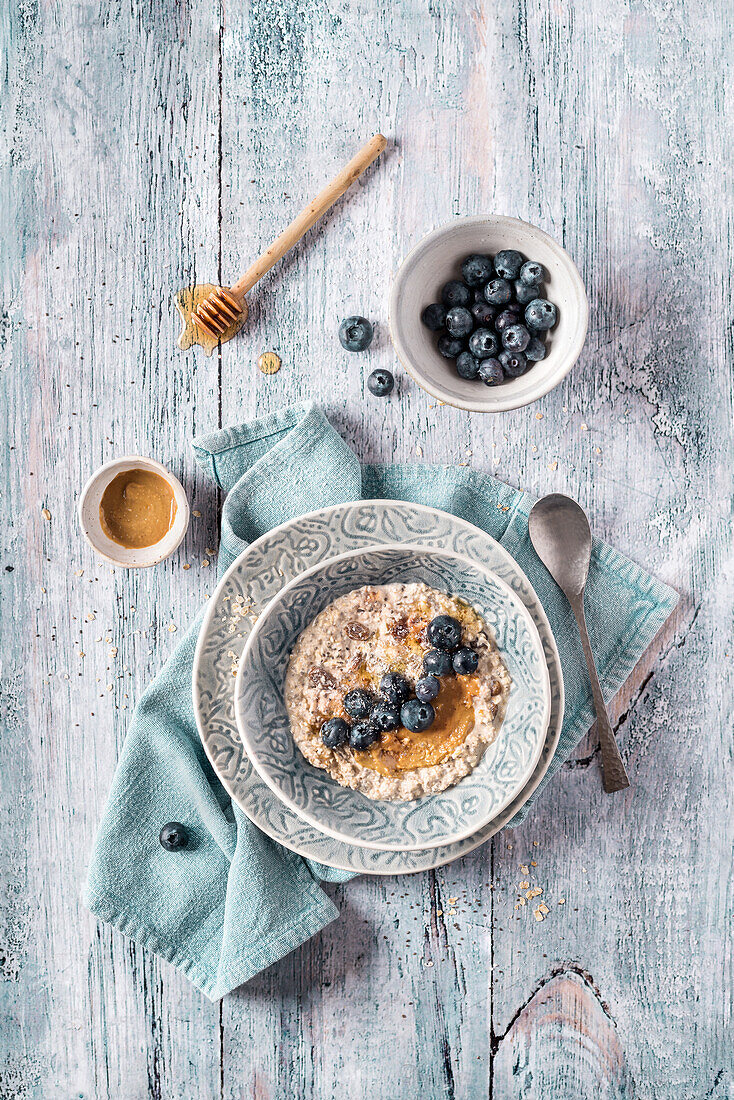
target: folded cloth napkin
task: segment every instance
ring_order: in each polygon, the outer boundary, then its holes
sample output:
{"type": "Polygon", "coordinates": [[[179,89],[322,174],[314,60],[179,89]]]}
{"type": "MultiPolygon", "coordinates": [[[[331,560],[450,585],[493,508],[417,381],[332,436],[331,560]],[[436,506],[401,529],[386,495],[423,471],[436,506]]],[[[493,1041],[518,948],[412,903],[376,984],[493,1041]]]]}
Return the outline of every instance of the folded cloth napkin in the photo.
{"type": "MultiPolygon", "coordinates": [[[[203,610],[161,673],[144,694],[133,715],[92,855],[84,901],[95,915],[177,966],[209,997],[216,1000],[298,946],[337,916],[338,911],[317,880],[344,881],[351,875],[304,860],[264,836],[228,798],[207,761],[196,729],[191,692],[193,656],[203,610]],[[159,844],[159,829],[168,821],[182,821],[189,827],[193,841],[186,850],[171,854],[159,844]]],[[[548,613],[563,664],[566,699],[564,724],[557,751],[536,798],[593,722],[592,699],[571,609],[533,552],[527,532],[531,497],[496,480],[463,467],[363,466],[314,404],[302,404],[194,441],[195,458],[225,492],[218,566],[221,575],[249,543],[274,526],[308,511],[361,498],[406,500],[443,509],[475,524],[503,544],[527,574],[548,613]]],[[[615,694],[678,601],[675,593],[604,543],[594,541],[587,602],[590,636],[606,698],[615,694]]],[[[532,798],[510,824],[522,822],[532,804],[532,798]]]]}

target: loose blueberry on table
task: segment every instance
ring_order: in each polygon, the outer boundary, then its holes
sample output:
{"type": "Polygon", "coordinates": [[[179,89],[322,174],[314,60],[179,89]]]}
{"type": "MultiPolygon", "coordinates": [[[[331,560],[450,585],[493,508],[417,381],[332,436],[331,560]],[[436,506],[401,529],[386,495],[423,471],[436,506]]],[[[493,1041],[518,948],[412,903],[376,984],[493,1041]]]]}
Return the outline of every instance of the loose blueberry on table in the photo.
{"type": "Polygon", "coordinates": [[[382,368],[378,368],[369,375],[367,382],[367,386],[370,392],[377,397],[383,397],[388,395],[393,391],[395,379],[392,373],[386,369],[382,368]]]}
{"type": "Polygon", "coordinates": [[[373,336],[373,326],[366,318],[357,315],[348,317],[343,320],[339,328],[339,339],[343,348],[351,352],[360,352],[366,350],[372,342],[373,336]]]}
{"type": "Polygon", "coordinates": [[[460,378],[495,386],[523,374],[547,355],[545,335],[557,322],[557,307],[543,296],[543,284],[548,276],[543,266],[514,249],[503,249],[493,257],[477,253],[468,256],[460,263],[461,279],[450,279],[441,289],[441,302],[426,305],[421,314],[422,323],[438,336],[437,349],[443,357],[454,360],[456,372],[460,378]]]}

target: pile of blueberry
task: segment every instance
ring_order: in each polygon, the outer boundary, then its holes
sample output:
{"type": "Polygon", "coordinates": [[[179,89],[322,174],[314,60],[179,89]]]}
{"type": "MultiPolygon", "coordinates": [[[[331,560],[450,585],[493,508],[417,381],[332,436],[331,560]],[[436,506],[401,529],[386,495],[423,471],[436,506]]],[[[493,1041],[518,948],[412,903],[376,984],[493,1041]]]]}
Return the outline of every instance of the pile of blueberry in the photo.
{"type": "Polygon", "coordinates": [[[521,375],[546,356],[545,333],[555,325],[557,318],[556,306],[541,295],[545,272],[541,264],[526,260],[519,251],[508,249],[498,252],[494,259],[490,255],[473,254],[465,258],[461,265],[462,280],[451,279],[441,290],[441,302],[427,305],[420,318],[431,331],[441,333],[437,344],[440,354],[455,361],[455,368],[460,377],[471,380],[479,379],[489,387],[521,375]]]}
{"type": "Polygon", "coordinates": [[[321,728],[321,738],[326,747],[334,749],[348,743],[353,750],[368,749],[383,733],[402,727],[412,732],[422,732],[430,728],[436,718],[432,702],[440,692],[440,677],[453,673],[464,675],[475,672],[478,665],[478,654],[471,647],[462,647],[462,626],[454,617],[439,614],[430,622],[427,629],[427,638],[433,648],[425,654],[423,662],[423,676],[416,682],[414,692],[408,680],[401,673],[389,672],[382,676],[377,697],[367,690],[355,689],[346,694],[343,701],[344,710],[355,721],[351,724],[340,718],[330,718],[321,728]]]}

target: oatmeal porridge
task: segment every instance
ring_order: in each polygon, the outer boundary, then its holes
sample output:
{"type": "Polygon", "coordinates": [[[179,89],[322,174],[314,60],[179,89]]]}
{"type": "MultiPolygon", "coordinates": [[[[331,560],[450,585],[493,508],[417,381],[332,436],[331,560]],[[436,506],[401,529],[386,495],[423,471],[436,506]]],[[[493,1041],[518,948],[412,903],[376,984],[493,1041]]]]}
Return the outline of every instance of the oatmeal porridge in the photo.
{"type": "Polygon", "coordinates": [[[406,801],[446,789],[471,772],[495,738],[504,716],[511,680],[482,617],[468,604],[419,582],[357,588],[331,603],[301,632],[290,657],[285,684],[285,701],[294,740],[305,758],[314,766],[325,770],[341,785],[356,789],[372,799],[406,801]]]}

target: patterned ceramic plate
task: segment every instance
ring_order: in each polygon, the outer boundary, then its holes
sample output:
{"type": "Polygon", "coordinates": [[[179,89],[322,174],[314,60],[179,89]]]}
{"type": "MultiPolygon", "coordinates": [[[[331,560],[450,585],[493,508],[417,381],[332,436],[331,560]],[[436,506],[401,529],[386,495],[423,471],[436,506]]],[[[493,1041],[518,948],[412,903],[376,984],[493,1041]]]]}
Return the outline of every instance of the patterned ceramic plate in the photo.
{"type": "Polygon", "coordinates": [[[395,544],[354,550],[317,564],[290,582],[265,609],[251,633],[241,659],[235,687],[235,715],[245,750],[257,771],[279,799],[316,828],[345,843],[381,850],[403,851],[450,845],[476,833],[497,815],[526,785],[542,750],[550,716],[550,682],[539,633],[526,606],[498,576],[478,562],[435,548],[395,544]],[[504,718],[495,739],[468,775],[441,792],[406,802],[375,801],[356,790],[339,785],[327,772],[310,764],[295,745],[285,704],[284,684],[290,655],[297,638],[328,604],[363,585],[419,582],[462,599],[480,613],[510,675],[511,685],[504,718]]]}
{"type": "Polygon", "coordinates": [[[258,539],[233,564],[221,580],[211,600],[199,635],[193,669],[193,700],[197,723],[204,748],[223,786],[243,811],[263,832],[298,854],[335,868],[361,873],[394,874],[416,872],[441,866],[473,850],[505,826],[525,803],[543,778],[558,743],[563,719],[563,683],[559,657],[547,618],[530,583],[506,549],[478,528],[449,514],[418,505],[392,501],[363,501],[339,505],[292,520],[258,539]],[[249,763],[238,734],[234,714],[234,673],[254,617],[286,583],[318,561],[346,551],[377,543],[407,543],[447,549],[482,562],[504,580],[528,608],[538,628],[549,670],[552,703],[550,724],[540,757],[532,776],[519,795],[481,830],[458,843],[421,851],[387,852],[356,847],[330,838],[302,820],[276,798],[249,763]]]}

